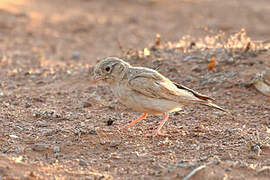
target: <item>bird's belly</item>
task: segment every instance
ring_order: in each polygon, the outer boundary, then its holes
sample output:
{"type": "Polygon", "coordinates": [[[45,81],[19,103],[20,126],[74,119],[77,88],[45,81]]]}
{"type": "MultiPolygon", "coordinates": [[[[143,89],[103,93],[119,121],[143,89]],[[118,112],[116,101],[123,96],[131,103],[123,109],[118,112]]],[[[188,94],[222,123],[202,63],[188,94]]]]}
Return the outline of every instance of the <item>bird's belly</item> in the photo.
{"type": "Polygon", "coordinates": [[[166,112],[170,112],[177,111],[181,110],[181,106],[177,103],[163,99],[157,99],[146,97],[138,97],[134,98],[135,105],[136,106],[130,107],[137,111],[145,113],[156,114],[160,114],[166,112]]]}
{"type": "Polygon", "coordinates": [[[141,94],[128,88],[117,88],[116,92],[114,88],[114,93],[118,98],[120,102],[128,107],[129,107],[136,111],[144,113],[155,114],[160,114],[166,112],[172,112],[181,110],[182,105],[178,103],[164,99],[161,99],[149,97],[141,94]]]}

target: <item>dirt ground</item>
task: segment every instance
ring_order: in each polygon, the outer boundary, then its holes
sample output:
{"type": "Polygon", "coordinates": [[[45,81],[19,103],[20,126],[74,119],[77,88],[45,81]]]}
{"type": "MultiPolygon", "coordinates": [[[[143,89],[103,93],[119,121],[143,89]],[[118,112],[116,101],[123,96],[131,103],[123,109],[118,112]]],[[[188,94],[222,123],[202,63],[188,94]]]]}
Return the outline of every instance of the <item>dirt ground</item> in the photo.
{"type": "MultiPolygon", "coordinates": [[[[0,179],[184,179],[237,180],[270,179],[270,101],[269,92],[257,91],[253,83],[255,75],[270,70],[270,46],[269,42],[270,32],[270,0],[229,0],[225,1],[211,0],[98,0],[0,0],[0,7],[0,174],[0,179]],[[175,81],[216,99],[216,103],[232,112],[227,114],[207,107],[195,106],[187,107],[182,111],[171,114],[169,120],[162,129],[166,136],[152,138],[148,137],[157,127],[162,117],[150,116],[127,131],[120,129],[126,124],[137,118],[140,114],[120,104],[105,84],[94,84],[91,78],[96,61],[108,56],[118,56],[135,65],[153,68],[175,81]],[[160,33],[161,41],[155,35],[160,33]]],[[[270,75],[266,74],[260,82],[270,82],[270,75]]]]}

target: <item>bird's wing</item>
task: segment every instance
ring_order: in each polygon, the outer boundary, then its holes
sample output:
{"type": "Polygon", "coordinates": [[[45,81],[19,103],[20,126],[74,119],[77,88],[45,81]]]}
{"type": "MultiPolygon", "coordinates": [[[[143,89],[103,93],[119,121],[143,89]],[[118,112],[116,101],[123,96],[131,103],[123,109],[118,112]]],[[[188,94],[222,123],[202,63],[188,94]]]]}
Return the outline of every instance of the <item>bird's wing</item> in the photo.
{"type": "MultiPolygon", "coordinates": [[[[181,88],[178,88],[175,84],[165,77],[160,74],[156,72],[148,71],[150,72],[145,72],[136,74],[136,75],[129,79],[128,84],[130,88],[145,96],[151,97],[153,98],[166,99],[174,101],[181,103],[187,103],[193,101],[200,101],[202,100],[193,94],[195,94],[199,96],[199,93],[196,93],[191,90],[187,88],[184,88],[184,86],[178,86],[181,88]]],[[[200,95],[204,98],[206,96],[200,95]]]]}
{"type": "Polygon", "coordinates": [[[201,94],[197,92],[182,85],[176,84],[172,82],[168,79],[162,75],[157,72],[148,70],[150,71],[146,71],[139,73],[137,73],[128,79],[128,84],[131,89],[143,95],[148,97],[161,99],[165,99],[183,104],[189,105],[190,104],[196,103],[212,107],[218,109],[222,111],[227,112],[226,110],[213,103],[213,99],[207,96],[201,94]]]}

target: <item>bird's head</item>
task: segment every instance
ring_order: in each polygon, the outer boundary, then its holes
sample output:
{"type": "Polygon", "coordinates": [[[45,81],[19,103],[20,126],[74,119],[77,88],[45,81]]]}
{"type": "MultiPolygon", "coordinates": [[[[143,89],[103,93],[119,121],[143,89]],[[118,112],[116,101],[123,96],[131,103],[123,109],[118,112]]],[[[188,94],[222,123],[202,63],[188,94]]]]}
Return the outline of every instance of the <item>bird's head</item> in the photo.
{"type": "Polygon", "coordinates": [[[128,68],[131,67],[128,63],[118,58],[114,57],[109,57],[100,61],[96,66],[94,72],[94,79],[97,81],[103,81],[109,84],[111,84],[117,81],[117,80],[121,80],[121,79],[128,68]]]}

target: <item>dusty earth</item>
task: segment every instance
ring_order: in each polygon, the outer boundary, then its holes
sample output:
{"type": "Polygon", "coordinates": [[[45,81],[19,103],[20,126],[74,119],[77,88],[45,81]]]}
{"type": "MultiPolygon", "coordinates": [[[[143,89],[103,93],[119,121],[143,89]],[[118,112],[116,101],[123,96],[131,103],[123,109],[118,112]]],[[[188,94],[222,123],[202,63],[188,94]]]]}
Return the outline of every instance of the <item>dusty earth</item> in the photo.
{"type": "Polygon", "coordinates": [[[270,7],[269,0],[229,0],[225,1],[211,0],[172,0],[168,1],[156,0],[75,0],[0,0],[0,7],[0,133],[0,179],[197,179],[244,179],[270,179],[270,98],[254,88],[252,84],[254,75],[270,68],[269,38],[270,34],[270,7]],[[119,56],[134,65],[145,66],[157,69],[172,80],[187,86],[216,99],[216,103],[230,111],[228,114],[205,107],[193,106],[172,114],[162,130],[167,136],[150,138],[146,134],[151,134],[161,120],[159,116],[150,116],[126,132],[120,128],[140,115],[119,103],[106,85],[93,83],[91,77],[95,61],[108,56],[119,56]],[[162,41],[155,37],[158,32],[162,41]]]}

